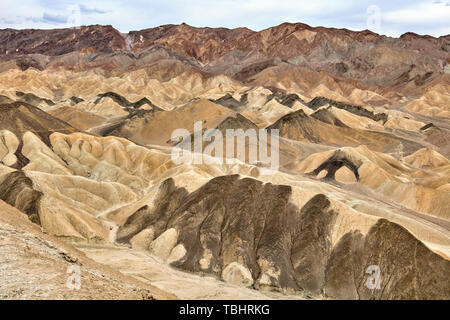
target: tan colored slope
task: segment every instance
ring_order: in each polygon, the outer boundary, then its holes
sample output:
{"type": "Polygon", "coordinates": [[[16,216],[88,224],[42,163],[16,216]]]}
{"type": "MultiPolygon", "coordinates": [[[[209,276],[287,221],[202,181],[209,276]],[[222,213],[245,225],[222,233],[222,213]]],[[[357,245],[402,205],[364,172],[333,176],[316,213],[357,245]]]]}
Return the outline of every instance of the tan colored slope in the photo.
{"type": "Polygon", "coordinates": [[[416,113],[432,117],[439,117],[450,118],[450,112],[446,107],[449,103],[443,103],[441,107],[431,101],[425,96],[418,99],[414,100],[406,105],[405,108],[406,109],[415,113],[416,113]]]}
{"type": "MultiPolygon", "coordinates": [[[[69,99],[74,96],[86,100],[80,105],[84,111],[102,111],[92,104],[96,99],[98,94],[102,94],[106,92],[114,92],[123,96],[132,101],[136,101],[147,96],[158,107],[169,110],[182,105],[196,97],[218,98],[229,92],[233,92],[243,87],[238,82],[222,75],[205,77],[201,72],[183,71],[163,77],[154,76],[153,72],[148,72],[144,69],[133,70],[116,76],[108,76],[96,69],[82,72],[67,71],[63,69],[39,71],[34,69],[29,69],[25,71],[11,70],[0,74],[0,95],[10,92],[10,96],[16,91],[30,92],[40,97],[53,100],[57,103],[69,99]],[[10,83],[15,83],[12,93],[10,83]],[[53,93],[59,91],[58,97],[53,93]]],[[[161,62],[153,67],[152,71],[163,70],[167,65],[161,62]]],[[[115,111],[114,104],[107,104],[105,108],[113,108],[107,112],[115,111]]]]}
{"type": "Polygon", "coordinates": [[[426,123],[421,121],[415,117],[410,113],[405,112],[393,109],[387,109],[383,107],[377,107],[373,109],[375,113],[382,113],[387,114],[387,120],[384,124],[384,128],[397,129],[419,132],[422,127],[426,125],[426,123]]]}
{"type": "MultiPolygon", "coordinates": [[[[268,129],[279,129],[280,136],[289,139],[300,141],[306,141],[318,144],[323,144],[331,146],[349,146],[356,147],[362,145],[367,145],[370,149],[382,152],[393,152],[395,148],[401,141],[391,136],[376,132],[369,132],[365,130],[352,128],[335,126],[306,115],[302,110],[300,110],[288,114],[269,126],[268,129]]],[[[419,144],[411,143],[411,148],[417,148],[413,151],[418,150],[419,144]]]]}
{"type": "Polygon", "coordinates": [[[426,124],[423,122],[411,119],[407,119],[402,117],[395,117],[389,116],[388,119],[384,125],[386,128],[399,129],[418,132],[426,124]]]}
{"type": "Polygon", "coordinates": [[[153,181],[160,181],[169,175],[180,175],[187,183],[192,185],[192,179],[197,182],[199,175],[208,178],[228,172],[250,174],[252,168],[247,168],[234,164],[217,168],[210,166],[195,169],[189,166],[183,166],[176,168],[170,157],[170,153],[147,149],[136,145],[125,139],[110,137],[101,138],[79,133],[68,136],[56,133],[50,136],[51,148],[46,145],[33,133],[27,131],[23,138],[23,154],[29,159],[29,163],[20,171],[2,169],[0,179],[4,188],[7,196],[10,189],[14,187],[13,173],[23,175],[24,179],[31,179],[32,189],[39,194],[39,202],[27,198],[18,188],[16,198],[11,200],[18,203],[18,195],[22,194],[20,203],[35,202],[31,212],[39,215],[41,224],[47,232],[72,241],[94,243],[111,241],[114,237],[114,224],[104,219],[107,213],[134,203],[149,193],[148,188],[153,181]]]}
{"type": "Polygon", "coordinates": [[[327,109],[338,119],[347,126],[351,128],[365,130],[383,131],[383,126],[379,123],[369,118],[361,116],[356,115],[343,109],[340,109],[332,106],[327,109]]]}
{"type": "Polygon", "coordinates": [[[124,247],[80,246],[79,249],[92,259],[107,265],[127,275],[131,276],[167,292],[175,294],[179,299],[190,300],[252,300],[285,299],[305,299],[304,295],[285,294],[276,292],[265,292],[223,282],[211,276],[199,275],[178,270],[171,267],[148,251],[140,249],[135,249],[124,247]]]}
{"type": "Polygon", "coordinates": [[[242,95],[246,94],[247,105],[249,106],[262,105],[267,102],[267,96],[271,94],[273,92],[272,91],[268,89],[261,86],[256,86],[258,87],[250,88],[250,89],[246,87],[241,89],[240,92],[237,93],[235,97],[236,100],[240,100],[242,96],[242,95]]]}
{"type": "Polygon", "coordinates": [[[85,134],[78,133],[68,136],[60,134],[55,134],[51,136],[51,141],[54,153],[66,162],[71,170],[77,175],[100,182],[116,182],[126,186],[139,193],[144,192],[153,174],[158,173],[159,166],[164,167],[164,163],[167,159],[167,156],[163,155],[157,151],[149,150],[143,147],[138,146],[126,139],[114,137],[96,137],[85,134]]]}
{"type": "MultiPolygon", "coordinates": [[[[101,106],[93,104],[97,95],[107,92],[116,92],[132,102],[147,96],[154,104],[164,109],[170,110],[198,97],[212,99],[217,99],[228,93],[248,91],[248,107],[261,107],[267,101],[263,94],[258,101],[257,95],[253,94],[253,90],[232,79],[222,75],[207,75],[199,70],[175,60],[166,60],[155,62],[143,68],[122,73],[112,76],[102,71],[94,69],[82,72],[78,72],[61,69],[39,71],[34,69],[29,69],[23,72],[16,70],[10,70],[0,74],[0,92],[14,94],[9,85],[12,81],[15,85],[14,90],[32,93],[39,97],[59,102],[75,97],[83,98],[85,102],[75,105],[75,108],[105,116],[119,115],[123,111],[111,102],[101,106]],[[57,91],[58,97],[53,93],[57,91]]],[[[391,90],[384,93],[377,89],[359,84],[353,81],[346,81],[328,76],[324,73],[316,72],[306,68],[281,66],[267,69],[257,74],[251,85],[256,87],[269,86],[280,88],[296,94],[305,99],[310,99],[316,96],[324,96],[339,101],[361,105],[385,105],[391,103],[392,97],[391,90]]],[[[266,96],[271,95],[271,90],[261,89],[260,93],[266,90],[266,96]]]]}
{"type": "Polygon", "coordinates": [[[0,198],[21,210],[28,215],[30,219],[43,226],[47,233],[72,241],[78,242],[80,241],[93,243],[109,241],[111,225],[100,216],[104,211],[136,200],[136,195],[124,186],[119,184],[101,183],[76,176],[51,175],[36,171],[17,171],[13,170],[0,172],[0,180],[2,184],[0,191],[0,198]]]}
{"type": "Polygon", "coordinates": [[[450,165],[450,161],[442,155],[435,151],[427,148],[423,148],[412,154],[404,158],[405,162],[417,168],[433,168],[445,166],[450,165]]]}
{"type": "MultiPolygon", "coordinates": [[[[345,159],[354,165],[357,169],[359,176],[359,183],[368,187],[378,194],[384,195],[387,198],[408,208],[450,221],[450,195],[446,189],[441,187],[449,183],[449,173],[448,169],[443,171],[424,172],[419,169],[412,169],[391,156],[369,150],[366,146],[355,148],[346,147],[338,149],[337,151],[329,151],[312,155],[301,162],[296,168],[299,172],[310,173],[317,169],[329,159],[345,159]]],[[[354,174],[347,170],[343,172],[336,172],[336,179],[345,183],[354,181],[354,174]]],[[[417,155],[413,155],[409,160],[417,157],[417,155]]]]}
{"type": "Polygon", "coordinates": [[[140,144],[147,145],[153,144],[166,145],[172,144],[171,139],[172,132],[177,129],[185,129],[192,133],[194,129],[194,121],[201,121],[203,129],[209,129],[217,127],[223,120],[229,116],[236,114],[229,109],[204,99],[200,99],[190,103],[182,107],[172,111],[160,112],[139,118],[135,118],[125,121],[124,125],[111,132],[111,135],[121,136],[140,144]]]}
{"type": "Polygon", "coordinates": [[[416,91],[420,92],[420,96],[406,105],[405,109],[422,115],[440,117],[450,118],[450,74],[444,74],[425,86],[416,90],[416,91]]]}
{"type": "MultiPolygon", "coordinates": [[[[372,214],[376,211],[376,216],[384,216],[406,226],[413,231],[416,236],[425,241],[438,244],[444,248],[446,241],[429,227],[417,222],[402,218],[402,213],[392,209],[383,208],[386,204],[374,203],[372,198],[362,201],[355,200],[355,195],[347,195],[344,191],[318,181],[311,182],[307,179],[278,172],[267,172],[246,164],[237,162],[231,165],[175,165],[170,159],[170,149],[158,151],[137,146],[123,139],[113,138],[98,138],[80,134],[67,135],[53,134],[52,139],[55,151],[68,161],[70,168],[74,169],[80,166],[85,166],[90,171],[102,170],[93,163],[86,162],[90,153],[105,160],[124,171],[149,179],[153,185],[147,189],[144,195],[135,200],[130,199],[118,206],[105,207],[102,217],[110,219],[115,223],[122,224],[129,215],[146,205],[152,206],[154,188],[165,179],[173,177],[177,186],[187,188],[191,192],[213,177],[228,174],[240,174],[246,176],[251,176],[272,183],[288,184],[294,187],[293,202],[300,207],[316,194],[320,193],[331,194],[337,200],[336,205],[355,202],[365,212],[372,214]],[[116,141],[126,146],[126,153],[115,153],[115,157],[110,157],[106,152],[102,157],[100,149],[86,147],[106,144],[111,142],[116,141]],[[87,145],[71,157],[68,152],[72,148],[63,146],[63,141],[72,141],[72,146],[78,146],[73,151],[78,150],[80,145],[87,145]],[[136,165],[140,163],[146,163],[142,166],[136,165]]],[[[379,154],[374,155],[366,149],[361,148],[360,152],[366,152],[368,157],[377,164],[377,169],[374,169],[367,163],[363,172],[385,172],[390,175],[396,175],[401,180],[402,175],[397,168],[398,164],[395,159],[379,154]]],[[[362,217],[360,221],[356,224],[349,223],[346,228],[351,228],[357,225],[364,225],[372,220],[362,217]]],[[[112,171],[107,169],[103,174],[102,180],[116,177],[112,171]],[[111,178],[107,178],[110,174],[111,178]]],[[[311,160],[314,155],[301,162],[312,166],[321,162],[311,160]]],[[[90,179],[100,179],[98,173],[86,176],[90,179]]],[[[360,154],[355,153],[355,159],[364,159],[360,154]]],[[[87,182],[84,186],[80,184],[79,188],[87,189],[87,182]]],[[[367,174],[367,180],[370,181],[371,175],[367,174]]],[[[108,203],[112,202],[114,198],[109,198],[108,203]]],[[[303,171],[308,172],[314,169],[313,168],[303,171]]],[[[321,158],[326,161],[326,155],[321,158]]],[[[401,170],[409,171],[405,167],[401,170]]],[[[127,183],[125,179],[120,183],[127,183]]]]}
{"type": "Polygon", "coordinates": [[[268,126],[283,116],[293,111],[292,109],[281,104],[274,100],[270,100],[269,102],[263,104],[253,103],[247,103],[248,107],[243,111],[241,113],[242,115],[250,120],[260,127],[264,128],[268,126]]]}
{"type": "MultiPolygon", "coordinates": [[[[79,103],[72,107],[73,108],[82,112],[88,113],[94,115],[98,117],[109,118],[114,118],[126,116],[129,114],[124,109],[124,108],[112,99],[108,97],[102,99],[99,103],[95,104],[94,102],[88,101],[84,101],[79,103]]],[[[94,121],[97,119],[91,119],[87,119],[88,120],[94,121]]],[[[85,115],[84,118],[87,118],[85,115]]]]}
{"type": "Polygon", "coordinates": [[[32,131],[36,133],[40,138],[46,142],[48,142],[48,136],[53,132],[58,132],[71,133],[76,131],[76,129],[69,125],[69,124],[54,117],[34,106],[23,102],[15,102],[13,103],[0,105],[0,123],[2,130],[7,130],[15,134],[20,139],[25,132],[32,131]]]}
{"type": "Polygon", "coordinates": [[[342,79],[333,77],[323,72],[317,72],[305,67],[284,64],[279,66],[268,68],[259,73],[252,78],[251,85],[269,86],[279,88],[290,92],[294,92],[310,98],[318,96],[323,96],[335,100],[358,105],[375,105],[377,106],[388,105],[395,100],[401,99],[400,94],[394,94],[389,90],[383,91],[377,88],[373,88],[356,81],[342,79]]]}
{"type": "Polygon", "coordinates": [[[8,130],[0,130],[0,162],[8,166],[13,166],[17,162],[17,158],[15,154],[20,142],[16,136],[12,132],[8,130]]]}
{"type": "MultiPolygon", "coordinates": [[[[30,161],[23,169],[26,176],[32,180],[36,191],[44,193],[36,207],[41,219],[41,223],[50,233],[76,241],[82,241],[97,242],[108,241],[110,232],[110,225],[101,219],[102,213],[115,207],[124,205],[137,200],[139,195],[148,185],[148,177],[153,168],[149,166],[151,161],[157,161],[157,157],[151,158],[139,149],[134,152],[129,148],[127,152],[123,143],[130,144],[127,140],[121,139],[101,138],[85,135],[86,139],[81,139],[79,134],[72,136],[72,140],[63,135],[50,136],[52,149],[46,145],[34,134],[28,132],[23,135],[23,144],[22,153],[30,161]],[[135,169],[132,168],[132,160],[135,156],[135,169]],[[140,168],[141,172],[140,177],[136,169],[140,168]],[[142,154],[149,160],[142,159],[142,154]]],[[[2,177],[3,183],[6,187],[10,182],[7,170],[2,177]]]]}
{"type": "Polygon", "coordinates": [[[292,109],[292,110],[296,111],[301,109],[302,110],[308,115],[312,114],[315,111],[311,109],[304,104],[298,101],[297,101],[293,104],[292,109]]]}
{"type": "Polygon", "coordinates": [[[22,137],[23,144],[22,151],[23,156],[27,158],[28,162],[22,169],[24,170],[45,172],[45,173],[61,175],[69,175],[73,174],[73,171],[67,167],[67,164],[55,154],[51,148],[40,140],[38,136],[28,130],[22,137]]]}
{"type": "Polygon", "coordinates": [[[70,106],[63,106],[49,112],[49,114],[70,124],[74,127],[80,129],[81,131],[85,131],[91,128],[99,126],[104,123],[106,119],[101,116],[99,116],[102,112],[89,113],[70,106]]]}
{"type": "MultiPolygon", "coordinates": [[[[381,108],[375,108],[377,109],[381,109],[380,112],[388,114],[387,121],[383,124],[382,122],[378,122],[366,117],[356,115],[346,110],[334,107],[327,108],[336,118],[349,127],[357,129],[379,131],[385,131],[385,128],[395,129],[399,129],[418,132],[426,124],[423,122],[414,120],[412,116],[402,112],[381,108]]],[[[367,110],[377,113],[373,108],[366,107],[367,110]]]]}
{"type": "Polygon", "coordinates": [[[0,200],[0,256],[2,275],[0,289],[0,298],[5,299],[84,299],[88,300],[97,299],[173,299],[177,297],[155,287],[125,275],[111,268],[93,261],[84,254],[70,245],[50,235],[42,233],[39,227],[29,221],[24,214],[0,200]],[[70,290],[66,285],[73,272],[70,268],[80,268],[81,281],[79,290],[70,290]]]}

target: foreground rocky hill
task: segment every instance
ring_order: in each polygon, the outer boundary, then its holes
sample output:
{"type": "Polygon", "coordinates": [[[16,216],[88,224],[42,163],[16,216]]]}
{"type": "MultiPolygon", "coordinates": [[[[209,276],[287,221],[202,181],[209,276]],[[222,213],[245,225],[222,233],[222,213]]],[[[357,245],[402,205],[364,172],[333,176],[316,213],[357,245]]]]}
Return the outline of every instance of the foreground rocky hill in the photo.
{"type": "Polygon", "coordinates": [[[70,245],[42,232],[37,226],[28,221],[25,215],[14,208],[0,201],[0,227],[2,255],[2,285],[0,289],[0,295],[1,299],[119,299],[175,299],[175,296],[132,278],[105,266],[97,263],[90,259],[84,254],[70,245]],[[78,291],[67,286],[69,276],[74,273],[70,268],[74,266],[80,268],[80,287],[78,291]]]}

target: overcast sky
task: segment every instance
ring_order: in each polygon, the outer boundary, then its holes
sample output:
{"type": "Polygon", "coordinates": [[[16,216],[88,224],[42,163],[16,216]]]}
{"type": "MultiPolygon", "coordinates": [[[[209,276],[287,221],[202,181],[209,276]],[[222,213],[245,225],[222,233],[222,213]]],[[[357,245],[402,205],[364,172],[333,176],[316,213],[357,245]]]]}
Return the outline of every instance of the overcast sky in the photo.
{"type": "Polygon", "coordinates": [[[82,1],[60,0],[0,0],[0,28],[13,28],[17,29],[32,28],[62,28],[75,25],[110,24],[122,32],[147,28],[165,24],[178,24],[184,22],[193,26],[226,27],[231,28],[244,26],[257,31],[286,22],[301,22],[314,26],[324,26],[360,30],[369,29],[378,33],[396,37],[408,31],[436,36],[450,34],[450,0],[385,0],[381,1],[367,0],[218,0],[131,0],[127,1],[111,0],[88,0],[82,1]]]}

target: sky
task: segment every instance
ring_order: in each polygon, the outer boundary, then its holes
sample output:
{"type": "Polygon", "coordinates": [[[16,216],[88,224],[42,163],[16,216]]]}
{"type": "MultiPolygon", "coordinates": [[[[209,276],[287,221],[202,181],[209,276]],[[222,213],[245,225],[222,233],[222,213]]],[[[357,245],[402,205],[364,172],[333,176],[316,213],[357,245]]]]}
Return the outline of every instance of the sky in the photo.
{"type": "Polygon", "coordinates": [[[64,0],[0,0],[0,29],[8,28],[21,29],[31,28],[42,29],[61,28],[92,24],[111,25],[122,32],[137,30],[168,24],[179,24],[183,22],[196,27],[225,27],[229,28],[244,27],[257,31],[286,22],[300,22],[315,26],[345,28],[358,31],[368,29],[381,34],[397,37],[406,32],[438,36],[450,34],[450,0],[384,0],[380,1],[370,0],[214,0],[131,0],[127,1],[111,0],[86,0],[82,1],[64,0]]]}

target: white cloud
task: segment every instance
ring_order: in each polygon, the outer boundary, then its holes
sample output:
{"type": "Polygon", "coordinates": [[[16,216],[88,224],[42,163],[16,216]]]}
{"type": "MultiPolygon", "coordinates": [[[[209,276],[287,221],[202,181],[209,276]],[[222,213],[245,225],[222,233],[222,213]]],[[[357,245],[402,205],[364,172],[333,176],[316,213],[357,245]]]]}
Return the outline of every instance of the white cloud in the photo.
{"type": "Polygon", "coordinates": [[[442,2],[429,2],[419,3],[406,8],[401,8],[382,13],[382,24],[393,28],[393,35],[398,36],[406,31],[410,31],[422,34],[429,34],[435,36],[450,34],[450,6],[447,6],[445,2],[441,1],[442,2]],[[407,29],[409,26],[410,30],[407,29]]]}
{"type": "Polygon", "coordinates": [[[422,24],[427,23],[427,24],[431,23],[435,24],[437,22],[445,24],[450,24],[450,6],[446,6],[446,4],[442,2],[443,3],[424,3],[413,6],[409,8],[402,8],[383,13],[383,21],[390,23],[407,23],[411,24],[418,23],[422,24]]]}
{"type": "Polygon", "coordinates": [[[362,30],[367,28],[368,7],[375,4],[381,9],[381,20],[380,29],[375,31],[394,36],[410,31],[422,34],[427,33],[436,36],[449,33],[450,0],[408,0],[393,1],[389,0],[378,1],[372,0],[245,0],[154,0],[150,1],[138,0],[121,1],[117,0],[84,0],[80,1],[68,0],[53,1],[49,0],[15,0],[14,7],[4,1],[0,5],[0,28],[55,28],[64,26],[63,19],[68,16],[67,9],[70,5],[79,4],[81,13],[81,24],[111,24],[123,32],[158,26],[164,24],[177,24],[184,22],[194,26],[227,27],[246,26],[256,31],[285,22],[303,22],[311,25],[362,30]]]}

